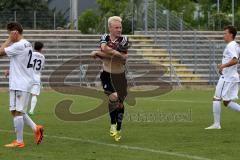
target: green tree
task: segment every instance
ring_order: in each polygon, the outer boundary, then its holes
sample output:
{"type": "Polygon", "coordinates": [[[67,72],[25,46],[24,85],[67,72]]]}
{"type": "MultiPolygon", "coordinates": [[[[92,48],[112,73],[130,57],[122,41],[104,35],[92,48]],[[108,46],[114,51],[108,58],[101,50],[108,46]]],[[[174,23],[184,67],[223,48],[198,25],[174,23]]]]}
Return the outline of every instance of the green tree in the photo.
{"type": "MultiPolygon", "coordinates": [[[[232,0],[220,0],[219,7],[219,12],[218,14],[217,5],[217,0],[213,1],[214,0],[199,0],[198,2],[201,7],[201,11],[204,15],[204,23],[209,25],[210,28],[207,29],[213,28],[215,30],[222,30],[225,25],[227,25],[231,24],[232,16],[231,18],[232,10],[232,0]],[[209,20],[212,23],[208,24],[209,20]],[[211,19],[208,19],[209,18],[211,19]]],[[[239,4],[237,4],[237,0],[235,0],[235,17],[236,15],[235,22],[236,26],[239,26],[239,21],[240,19],[238,17],[238,8],[239,4]]]]}
{"type": "Polygon", "coordinates": [[[240,6],[238,6],[237,10],[236,8],[235,19],[235,25],[238,29],[239,31],[240,29],[240,6]]]}
{"type": "MultiPolygon", "coordinates": [[[[14,21],[14,13],[16,10],[17,21],[21,23],[25,29],[28,28],[32,29],[34,26],[34,11],[36,11],[36,25],[37,29],[53,29],[53,21],[54,13],[55,9],[51,10],[48,7],[48,2],[44,0],[1,0],[0,3],[0,14],[5,16],[1,16],[0,21],[0,26],[1,28],[5,28],[5,24],[10,21],[14,21]]],[[[56,12],[56,18],[57,16],[56,23],[56,27],[60,26],[62,27],[66,24],[66,20],[61,12],[56,12]]]]}
{"type": "MultiPolygon", "coordinates": [[[[99,11],[102,18],[101,20],[100,18],[100,24],[106,25],[105,22],[108,17],[113,16],[120,16],[123,20],[122,25],[123,23],[123,33],[125,34],[129,34],[131,31],[131,20],[128,16],[129,12],[128,14],[129,8],[128,10],[130,0],[96,0],[97,3],[99,7],[99,11]]],[[[104,28],[105,27],[102,27],[102,33],[104,28]]]]}
{"type": "Polygon", "coordinates": [[[113,16],[121,16],[124,12],[127,6],[128,6],[129,0],[96,0],[97,4],[98,4],[100,13],[102,17],[104,16],[108,17],[113,16]]]}
{"type": "Polygon", "coordinates": [[[94,33],[95,33],[96,27],[99,22],[98,23],[99,18],[95,12],[93,10],[89,9],[90,10],[87,10],[79,16],[78,21],[78,26],[80,31],[85,34],[94,33]]]}
{"type": "Polygon", "coordinates": [[[194,19],[194,11],[196,10],[195,5],[196,7],[196,3],[190,0],[162,0],[158,0],[156,1],[164,7],[170,10],[170,11],[174,12],[178,15],[182,14],[185,22],[186,22],[191,25],[193,25],[195,24],[194,19]]]}
{"type": "MultiPolygon", "coordinates": [[[[156,0],[157,4],[164,7],[164,8],[169,9],[172,13],[176,13],[177,16],[183,15],[184,21],[192,27],[203,29],[211,29],[222,30],[223,26],[231,24],[231,15],[232,11],[231,6],[232,0],[220,0],[220,11],[221,12],[217,13],[217,0],[156,0]],[[194,13],[196,17],[197,10],[199,14],[198,18],[194,17],[194,13]]],[[[134,27],[140,30],[143,28],[143,12],[144,0],[96,0],[98,7],[98,11],[100,16],[98,25],[96,25],[95,30],[102,32],[104,32],[106,27],[106,21],[108,17],[116,15],[122,17],[123,21],[123,33],[127,33],[127,34],[131,33],[132,29],[132,16],[134,21],[134,27]]],[[[237,0],[235,0],[235,25],[240,27],[240,7],[237,3],[237,0]]],[[[148,3],[153,3],[153,0],[149,0],[148,3]]]]}

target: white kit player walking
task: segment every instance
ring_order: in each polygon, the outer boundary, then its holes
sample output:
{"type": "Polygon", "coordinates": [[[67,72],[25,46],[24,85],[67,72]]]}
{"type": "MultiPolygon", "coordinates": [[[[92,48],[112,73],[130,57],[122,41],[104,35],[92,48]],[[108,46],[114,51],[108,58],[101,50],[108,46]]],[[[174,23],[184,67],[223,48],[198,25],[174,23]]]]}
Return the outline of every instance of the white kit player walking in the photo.
{"type": "Polygon", "coordinates": [[[0,49],[0,56],[7,55],[10,59],[9,82],[9,92],[10,106],[10,110],[13,116],[13,121],[16,134],[16,140],[9,144],[6,144],[5,147],[12,148],[17,147],[22,149],[25,145],[23,139],[23,132],[24,124],[29,125],[35,133],[36,143],[39,144],[41,143],[43,136],[43,126],[37,125],[31,119],[26,113],[27,106],[29,101],[29,97],[32,85],[33,79],[33,70],[31,65],[31,61],[32,47],[31,43],[24,39],[22,34],[23,30],[22,25],[16,22],[12,22],[7,24],[7,28],[9,36],[7,40],[3,44],[0,49]]]}
{"type": "Polygon", "coordinates": [[[40,93],[41,85],[41,72],[44,67],[45,62],[45,58],[43,54],[40,53],[42,53],[43,43],[39,42],[35,42],[34,45],[34,52],[32,52],[32,56],[31,60],[32,60],[31,64],[33,65],[33,72],[34,72],[33,76],[34,82],[33,80],[33,85],[31,89],[32,98],[31,101],[31,107],[28,113],[29,115],[33,115],[34,114],[34,110],[37,103],[37,97],[40,93]]]}
{"type": "Polygon", "coordinates": [[[224,28],[224,40],[227,44],[223,53],[222,64],[218,65],[219,72],[221,75],[217,84],[214,97],[213,100],[213,113],[214,121],[213,125],[210,126],[204,129],[221,129],[220,121],[221,107],[221,101],[223,101],[223,104],[227,107],[234,110],[239,111],[240,111],[240,105],[232,101],[238,98],[238,88],[239,76],[237,70],[238,61],[239,57],[239,44],[234,40],[237,33],[237,31],[235,27],[231,26],[228,26],[224,28]]]}

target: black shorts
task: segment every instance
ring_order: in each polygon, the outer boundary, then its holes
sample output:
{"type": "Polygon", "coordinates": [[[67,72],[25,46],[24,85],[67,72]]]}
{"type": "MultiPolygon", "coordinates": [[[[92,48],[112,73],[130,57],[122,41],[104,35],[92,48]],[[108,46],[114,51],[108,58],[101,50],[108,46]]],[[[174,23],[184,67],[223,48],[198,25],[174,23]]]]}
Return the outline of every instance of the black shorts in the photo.
{"type": "Polygon", "coordinates": [[[100,76],[100,77],[105,94],[109,95],[115,92],[117,92],[119,97],[120,102],[123,102],[125,98],[127,95],[127,82],[126,78],[125,73],[123,73],[115,74],[104,71],[103,71],[100,76]]]}

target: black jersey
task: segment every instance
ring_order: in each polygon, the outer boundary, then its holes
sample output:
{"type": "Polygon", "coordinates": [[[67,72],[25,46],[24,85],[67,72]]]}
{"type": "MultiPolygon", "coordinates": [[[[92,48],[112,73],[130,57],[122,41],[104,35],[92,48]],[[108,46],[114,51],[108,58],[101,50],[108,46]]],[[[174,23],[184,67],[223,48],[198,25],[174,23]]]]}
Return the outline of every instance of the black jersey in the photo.
{"type": "Polygon", "coordinates": [[[107,46],[113,49],[123,53],[127,54],[127,51],[129,47],[129,42],[127,37],[126,36],[122,36],[118,37],[115,41],[113,41],[110,39],[110,35],[108,34],[104,34],[103,36],[102,34],[100,41],[100,46],[102,43],[106,43],[107,46]]]}

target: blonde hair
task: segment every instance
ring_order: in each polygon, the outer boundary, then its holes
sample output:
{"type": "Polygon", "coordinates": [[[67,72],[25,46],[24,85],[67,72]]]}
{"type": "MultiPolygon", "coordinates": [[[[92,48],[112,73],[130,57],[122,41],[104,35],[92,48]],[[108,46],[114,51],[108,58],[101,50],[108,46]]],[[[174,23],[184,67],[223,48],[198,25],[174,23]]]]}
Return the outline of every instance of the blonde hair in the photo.
{"type": "Polygon", "coordinates": [[[113,21],[117,21],[121,23],[122,21],[121,17],[117,16],[111,16],[113,17],[109,17],[108,20],[108,27],[110,27],[110,26],[113,21]]]}

